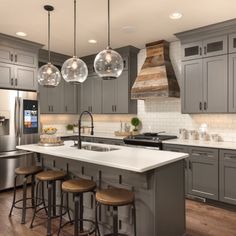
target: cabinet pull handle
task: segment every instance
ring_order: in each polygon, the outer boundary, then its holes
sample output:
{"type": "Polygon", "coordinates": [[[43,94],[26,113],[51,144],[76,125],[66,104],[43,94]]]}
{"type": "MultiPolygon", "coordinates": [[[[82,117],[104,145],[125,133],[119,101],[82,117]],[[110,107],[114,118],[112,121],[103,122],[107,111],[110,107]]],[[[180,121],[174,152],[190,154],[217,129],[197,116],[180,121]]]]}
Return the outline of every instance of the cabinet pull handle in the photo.
{"type": "Polygon", "coordinates": [[[225,156],[225,159],[229,159],[227,160],[232,159],[236,159],[236,156],[230,156],[232,155],[228,156],[229,155],[225,156]]]}
{"type": "Polygon", "coordinates": [[[114,112],[114,106],[112,104],[112,112],[114,112]]]}
{"type": "Polygon", "coordinates": [[[15,80],[15,86],[18,86],[18,81],[16,77],[15,80]]]}
{"type": "Polygon", "coordinates": [[[12,87],[14,84],[14,79],[12,77],[10,81],[11,85],[12,87]]]}
{"type": "Polygon", "coordinates": [[[13,61],[13,54],[10,55],[10,60],[13,61]]]}
{"type": "Polygon", "coordinates": [[[208,103],[204,102],[204,110],[207,110],[207,104],[208,103]]]}
{"type": "Polygon", "coordinates": [[[202,102],[200,102],[199,105],[199,109],[202,110],[202,102]]]}
{"type": "Polygon", "coordinates": [[[202,152],[195,152],[191,154],[197,156],[201,156],[212,157],[213,158],[215,156],[208,153],[202,152]]]}
{"type": "Polygon", "coordinates": [[[18,60],[17,54],[15,54],[15,62],[19,61],[18,60]]]}
{"type": "Polygon", "coordinates": [[[199,49],[200,53],[199,51],[200,56],[202,56],[202,47],[200,47],[199,49]]]}
{"type": "Polygon", "coordinates": [[[206,56],[207,53],[207,49],[205,45],[204,47],[204,53],[206,56]]]}

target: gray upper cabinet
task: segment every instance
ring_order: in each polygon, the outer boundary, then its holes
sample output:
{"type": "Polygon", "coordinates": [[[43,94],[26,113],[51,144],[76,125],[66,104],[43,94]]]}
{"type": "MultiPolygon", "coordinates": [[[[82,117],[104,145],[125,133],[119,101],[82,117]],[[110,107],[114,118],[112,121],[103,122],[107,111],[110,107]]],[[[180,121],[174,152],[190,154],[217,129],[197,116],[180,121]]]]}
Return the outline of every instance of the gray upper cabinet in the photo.
{"type": "Polygon", "coordinates": [[[78,100],[77,93],[77,89],[78,91],[77,85],[71,84],[64,81],[63,80],[64,86],[64,112],[68,114],[76,114],[78,110],[77,103],[77,98],[78,100]]]}
{"type": "Polygon", "coordinates": [[[235,53],[236,51],[236,33],[232,34],[230,34],[229,37],[229,53],[235,53]]]}
{"type": "Polygon", "coordinates": [[[12,88],[22,90],[32,90],[34,91],[38,89],[37,80],[38,56],[38,52],[42,45],[37,43],[32,42],[6,35],[0,33],[0,87],[5,88],[12,88]]]}
{"type": "Polygon", "coordinates": [[[216,149],[191,147],[190,150],[189,164],[188,175],[188,189],[189,193],[197,196],[211,199],[218,200],[218,150],[216,149]]]}
{"type": "Polygon", "coordinates": [[[102,83],[102,89],[103,93],[102,100],[102,113],[114,113],[116,112],[115,109],[117,98],[117,81],[115,80],[103,80],[102,83]]]}
{"type": "Polygon", "coordinates": [[[236,112],[236,53],[229,55],[229,112],[236,112]]]}
{"type": "Polygon", "coordinates": [[[102,85],[101,78],[100,78],[96,75],[91,75],[90,77],[89,75],[85,82],[81,85],[81,111],[82,111],[86,110],[96,114],[100,114],[101,113],[102,93],[102,85]]]}
{"type": "Polygon", "coordinates": [[[202,58],[202,41],[196,41],[198,42],[189,43],[182,45],[182,60],[189,60],[202,58]]]}
{"type": "Polygon", "coordinates": [[[203,71],[202,60],[200,59],[196,60],[194,60],[186,61],[182,63],[182,94],[181,92],[182,113],[197,113],[202,112],[203,106],[203,82],[202,75],[203,77],[202,69],[203,71]]]}
{"type": "Polygon", "coordinates": [[[220,196],[220,201],[236,205],[236,180],[235,182],[236,176],[236,151],[230,150],[220,150],[220,154],[219,179],[219,186],[220,192],[219,190],[220,196]]]}
{"type": "Polygon", "coordinates": [[[227,98],[228,90],[228,80],[227,55],[221,55],[223,56],[218,56],[206,58],[203,59],[203,87],[204,93],[203,91],[204,97],[203,112],[211,113],[216,112],[223,112],[223,113],[228,111],[228,96],[227,98]]]}

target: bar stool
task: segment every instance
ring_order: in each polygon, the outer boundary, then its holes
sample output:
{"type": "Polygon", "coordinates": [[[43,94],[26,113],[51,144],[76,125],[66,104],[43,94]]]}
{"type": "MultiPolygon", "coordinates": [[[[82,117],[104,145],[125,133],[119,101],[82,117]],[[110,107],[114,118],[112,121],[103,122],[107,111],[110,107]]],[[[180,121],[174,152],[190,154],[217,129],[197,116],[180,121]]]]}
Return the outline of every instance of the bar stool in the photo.
{"type": "Polygon", "coordinates": [[[12,205],[10,210],[9,217],[11,217],[13,209],[14,208],[23,210],[22,211],[22,215],[21,224],[25,224],[26,212],[27,209],[35,207],[34,206],[34,200],[35,180],[35,175],[43,170],[41,167],[37,166],[31,166],[29,167],[20,167],[15,169],[14,189],[12,205]],[[21,199],[17,200],[16,199],[16,189],[17,179],[19,176],[23,176],[23,195],[21,199]],[[27,197],[27,186],[28,178],[31,177],[31,197],[27,197]],[[27,200],[31,200],[31,206],[26,206],[27,200]],[[22,206],[17,206],[17,203],[21,202],[22,202],[22,206]]]}
{"type": "MultiPolygon", "coordinates": [[[[33,228],[33,224],[38,212],[44,209],[46,211],[47,215],[47,236],[48,236],[52,235],[51,230],[51,220],[54,218],[59,217],[61,216],[56,214],[56,206],[57,208],[56,201],[56,181],[62,181],[66,179],[67,173],[63,171],[58,171],[50,170],[48,171],[44,171],[39,173],[35,176],[38,182],[36,188],[36,197],[37,199],[39,184],[42,183],[47,182],[48,188],[48,202],[47,207],[44,203],[44,206],[38,209],[37,208],[37,204],[35,205],[33,217],[31,223],[30,228],[33,228]],[[53,197],[53,202],[52,200],[53,197]]],[[[67,213],[65,212],[64,211],[63,215],[67,213]]]]}
{"type": "Polygon", "coordinates": [[[133,209],[133,213],[134,225],[133,223],[134,229],[134,236],[136,236],[137,235],[136,230],[136,215],[135,200],[134,193],[131,191],[125,189],[119,188],[107,188],[109,189],[101,190],[97,191],[96,196],[96,209],[100,204],[113,207],[113,233],[104,235],[105,236],[127,236],[127,235],[119,233],[118,230],[118,207],[128,205],[132,205],[133,209]]]}
{"type": "MultiPolygon", "coordinates": [[[[62,225],[62,214],[61,214],[59,228],[57,236],[58,235],[59,236],[61,229],[65,226],[70,223],[74,223],[74,236],[85,235],[90,235],[94,233],[94,231],[96,236],[96,230],[98,227],[97,222],[91,221],[93,220],[85,219],[83,217],[83,194],[89,192],[95,194],[96,183],[94,181],[85,179],[72,179],[70,180],[64,181],[62,184],[62,188],[61,207],[63,204],[63,195],[66,193],[72,193],[74,197],[74,220],[71,220],[67,222],[62,225]],[[83,224],[84,222],[88,222],[92,223],[93,226],[85,232],[83,224]]],[[[61,209],[61,213],[62,213],[62,207],[61,209]]]]}

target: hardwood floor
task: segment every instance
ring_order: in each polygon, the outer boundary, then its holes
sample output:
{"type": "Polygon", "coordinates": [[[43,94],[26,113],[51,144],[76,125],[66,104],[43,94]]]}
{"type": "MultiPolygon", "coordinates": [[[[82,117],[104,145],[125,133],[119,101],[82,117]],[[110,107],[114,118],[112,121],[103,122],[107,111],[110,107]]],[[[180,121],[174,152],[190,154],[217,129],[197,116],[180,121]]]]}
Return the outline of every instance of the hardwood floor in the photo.
{"type": "MultiPolygon", "coordinates": [[[[229,210],[212,206],[207,204],[203,204],[195,201],[187,200],[186,202],[187,214],[187,236],[236,236],[236,212],[229,210]]],[[[46,225],[43,220],[37,219],[36,222],[37,227],[29,230],[29,223],[31,219],[32,211],[30,210],[27,211],[27,217],[25,225],[20,224],[21,214],[19,210],[14,209],[13,214],[11,218],[8,217],[12,199],[12,194],[11,190],[6,192],[0,192],[0,236],[39,236],[46,235],[46,225]]],[[[53,230],[55,236],[56,234],[58,225],[58,221],[54,219],[53,224],[53,230]]],[[[71,231],[65,231],[60,234],[63,236],[67,235],[69,236],[73,235],[71,231]]]]}

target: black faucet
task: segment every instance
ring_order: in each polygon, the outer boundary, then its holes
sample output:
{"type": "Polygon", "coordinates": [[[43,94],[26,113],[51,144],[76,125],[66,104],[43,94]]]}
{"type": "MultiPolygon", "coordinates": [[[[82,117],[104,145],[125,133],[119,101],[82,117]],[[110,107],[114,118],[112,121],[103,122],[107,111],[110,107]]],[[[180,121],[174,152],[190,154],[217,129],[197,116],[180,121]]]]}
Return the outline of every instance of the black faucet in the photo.
{"type": "Polygon", "coordinates": [[[91,130],[90,134],[93,135],[94,135],[94,129],[93,118],[92,113],[89,113],[91,112],[84,110],[86,111],[83,111],[80,115],[78,122],[78,149],[81,149],[82,148],[81,139],[81,122],[83,115],[88,114],[90,116],[91,120],[91,127],[90,125],[91,130]]]}

